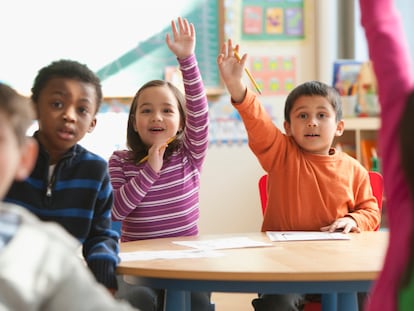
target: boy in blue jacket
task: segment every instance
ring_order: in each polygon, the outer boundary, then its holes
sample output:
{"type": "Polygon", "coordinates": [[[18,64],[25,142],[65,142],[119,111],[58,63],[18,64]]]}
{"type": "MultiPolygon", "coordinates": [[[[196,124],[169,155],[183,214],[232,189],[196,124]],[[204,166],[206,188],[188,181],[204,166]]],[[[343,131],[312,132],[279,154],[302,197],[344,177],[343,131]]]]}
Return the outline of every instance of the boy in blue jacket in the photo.
{"type": "Polygon", "coordinates": [[[117,232],[111,229],[111,210],[113,202],[112,190],[107,167],[107,162],[102,158],[90,152],[78,144],[85,134],[92,131],[96,124],[96,116],[102,100],[102,91],[99,78],[85,65],[71,60],[58,60],[41,69],[34,81],[31,98],[34,106],[38,122],[38,129],[33,135],[39,145],[39,155],[33,171],[27,179],[14,182],[4,200],[25,207],[43,220],[57,222],[81,242],[84,259],[97,280],[114,294],[117,288],[115,270],[119,261],[118,254],[119,249],[117,232]]]}

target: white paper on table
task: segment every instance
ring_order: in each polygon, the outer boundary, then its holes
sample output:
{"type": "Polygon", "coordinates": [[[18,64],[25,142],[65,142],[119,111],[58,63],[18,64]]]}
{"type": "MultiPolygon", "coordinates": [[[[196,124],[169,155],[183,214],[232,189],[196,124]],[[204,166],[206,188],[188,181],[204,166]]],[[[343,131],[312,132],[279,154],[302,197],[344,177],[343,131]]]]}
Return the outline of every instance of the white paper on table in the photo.
{"type": "Polygon", "coordinates": [[[187,250],[162,250],[158,251],[143,251],[127,252],[123,252],[119,254],[120,259],[125,262],[128,261],[141,261],[159,259],[171,259],[194,258],[211,257],[215,257],[224,256],[221,253],[213,251],[188,250],[187,250]]]}
{"type": "Polygon", "coordinates": [[[331,232],[309,231],[267,231],[266,233],[270,240],[275,242],[276,241],[297,241],[320,240],[350,240],[350,236],[341,232],[335,232],[329,233],[331,232]]]}
{"type": "Polygon", "coordinates": [[[242,248],[259,247],[263,247],[274,246],[274,244],[254,240],[247,237],[233,237],[229,238],[223,238],[206,240],[188,241],[175,241],[172,243],[184,246],[195,248],[201,250],[214,250],[227,249],[242,248]]]}

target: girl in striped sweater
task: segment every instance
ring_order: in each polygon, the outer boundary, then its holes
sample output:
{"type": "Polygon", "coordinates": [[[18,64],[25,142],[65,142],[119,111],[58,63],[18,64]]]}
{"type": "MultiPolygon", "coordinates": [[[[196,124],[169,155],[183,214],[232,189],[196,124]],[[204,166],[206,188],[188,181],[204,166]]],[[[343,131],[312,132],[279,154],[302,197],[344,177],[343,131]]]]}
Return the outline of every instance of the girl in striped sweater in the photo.
{"type": "MultiPolygon", "coordinates": [[[[166,237],[189,236],[198,235],[200,173],[208,147],[208,105],[204,87],[195,56],[195,27],[185,19],[178,18],[178,28],[173,20],[172,24],[173,39],[167,34],[166,42],[170,50],[176,55],[183,77],[185,96],[171,83],[160,80],[154,80],[147,83],[140,88],[133,99],[130,110],[127,129],[127,140],[128,150],[115,151],[111,156],[109,162],[109,169],[114,192],[114,206],[112,212],[113,220],[122,222],[121,241],[130,241],[166,237]]],[[[128,301],[143,310],[162,310],[163,291],[151,290],[140,291],[136,288],[129,288],[128,301]],[[149,304],[145,303],[150,298],[149,304]]],[[[195,293],[192,297],[192,306],[197,300],[205,306],[193,307],[197,310],[210,310],[209,294],[195,293]]]]}

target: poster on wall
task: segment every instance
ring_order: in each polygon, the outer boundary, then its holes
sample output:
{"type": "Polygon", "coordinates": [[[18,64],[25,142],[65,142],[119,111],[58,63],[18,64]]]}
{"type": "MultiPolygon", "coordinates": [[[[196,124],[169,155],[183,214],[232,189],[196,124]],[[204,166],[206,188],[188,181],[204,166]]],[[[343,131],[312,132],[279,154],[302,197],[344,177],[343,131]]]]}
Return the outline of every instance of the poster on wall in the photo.
{"type": "Polygon", "coordinates": [[[279,40],[304,39],[304,9],[303,0],[279,0],[275,1],[267,0],[242,0],[242,40],[279,40]]]}
{"type": "Polygon", "coordinates": [[[296,84],[296,56],[257,56],[251,58],[249,66],[250,66],[250,70],[262,92],[262,95],[268,96],[283,95],[287,95],[293,89],[296,84]]]}

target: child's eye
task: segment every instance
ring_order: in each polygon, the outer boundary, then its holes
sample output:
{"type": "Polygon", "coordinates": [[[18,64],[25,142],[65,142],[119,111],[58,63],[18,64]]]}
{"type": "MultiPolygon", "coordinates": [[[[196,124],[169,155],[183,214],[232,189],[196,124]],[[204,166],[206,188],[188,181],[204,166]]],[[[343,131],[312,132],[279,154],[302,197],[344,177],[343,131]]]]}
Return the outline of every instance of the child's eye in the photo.
{"type": "Polygon", "coordinates": [[[325,118],[326,116],[326,114],[324,113],[319,113],[318,116],[320,118],[325,118]]]}
{"type": "Polygon", "coordinates": [[[64,105],[60,102],[53,102],[52,105],[52,107],[57,108],[62,108],[63,106],[64,105]]]}
{"type": "Polygon", "coordinates": [[[165,110],[164,108],[164,113],[171,113],[174,111],[171,109],[166,108],[165,110]]]}
{"type": "Polygon", "coordinates": [[[307,115],[308,114],[302,113],[300,113],[299,116],[300,119],[306,119],[307,115]]]}
{"type": "Polygon", "coordinates": [[[140,113],[145,114],[149,113],[152,111],[149,109],[142,109],[140,112],[140,113]]]}
{"type": "Polygon", "coordinates": [[[88,113],[88,109],[84,107],[79,107],[81,108],[78,108],[79,113],[83,114],[87,114],[88,113]]]}

